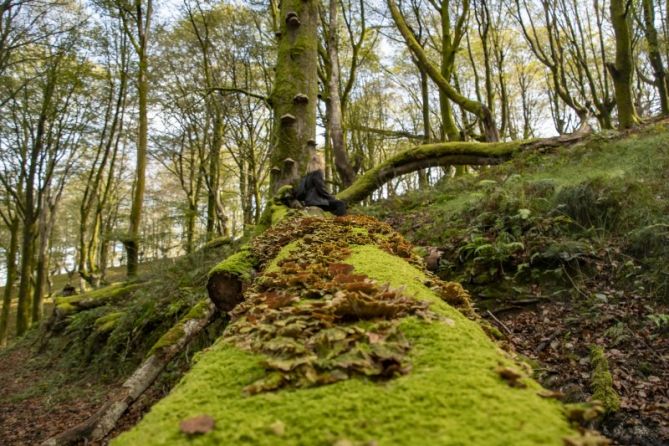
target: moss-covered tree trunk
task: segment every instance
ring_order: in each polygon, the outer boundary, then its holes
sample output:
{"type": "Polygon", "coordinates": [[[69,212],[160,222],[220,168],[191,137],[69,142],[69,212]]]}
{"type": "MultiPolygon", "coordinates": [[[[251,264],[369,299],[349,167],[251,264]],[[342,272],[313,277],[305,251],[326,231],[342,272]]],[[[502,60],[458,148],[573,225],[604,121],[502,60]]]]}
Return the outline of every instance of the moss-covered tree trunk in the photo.
{"type": "Polygon", "coordinates": [[[666,70],[662,59],[660,41],[659,41],[657,29],[655,25],[655,9],[654,0],[642,0],[644,23],[643,27],[648,45],[649,60],[653,69],[655,80],[655,85],[658,91],[659,100],[662,114],[669,115],[669,96],[666,70]]]}
{"type": "Polygon", "coordinates": [[[280,10],[281,25],[278,34],[278,53],[274,89],[270,98],[274,114],[275,124],[274,146],[271,156],[271,186],[274,191],[282,185],[293,182],[302,174],[308,160],[310,148],[315,148],[316,110],[318,95],[318,35],[317,30],[319,19],[318,8],[320,3],[315,0],[282,0],[280,10]]]}
{"type": "Polygon", "coordinates": [[[203,353],[171,394],[156,405],[134,429],[113,440],[112,445],[161,444],[214,444],[281,445],[313,444],[446,445],[465,444],[562,445],[566,437],[576,445],[583,438],[570,426],[560,402],[540,396],[550,395],[531,379],[527,367],[519,364],[490,339],[470,308],[467,294],[459,284],[442,282],[424,272],[411,246],[388,226],[368,217],[307,217],[287,217],[256,239],[234,259],[230,258],[212,270],[212,277],[227,274],[243,282],[244,300],[230,311],[231,322],[219,340],[203,353]]]}
{"type": "Polygon", "coordinates": [[[634,67],[632,51],[632,39],[630,27],[631,15],[631,2],[626,0],[611,0],[610,7],[611,21],[614,29],[616,50],[615,63],[609,63],[607,67],[613,78],[618,115],[619,127],[623,129],[631,127],[639,122],[635,109],[632,91],[632,79],[634,67]]]}
{"type": "Polygon", "coordinates": [[[140,227],[144,200],[148,145],[148,133],[149,57],[149,34],[153,10],[153,0],[148,0],[144,3],[140,0],[135,1],[132,8],[122,0],[114,0],[113,5],[117,10],[121,19],[124,32],[129,39],[137,55],[138,60],[137,75],[138,113],[138,127],[135,176],[129,224],[128,234],[123,241],[127,257],[127,277],[133,277],[137,275],[140,238],[140,227]]]}

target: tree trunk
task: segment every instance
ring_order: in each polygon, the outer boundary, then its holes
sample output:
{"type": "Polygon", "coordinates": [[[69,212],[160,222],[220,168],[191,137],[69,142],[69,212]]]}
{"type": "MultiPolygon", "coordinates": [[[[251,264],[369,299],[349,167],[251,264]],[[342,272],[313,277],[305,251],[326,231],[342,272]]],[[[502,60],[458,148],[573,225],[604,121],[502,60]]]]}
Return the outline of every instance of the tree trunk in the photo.
{"type": "Polygon", "coordinates": [[[270,159],[272,169],[270,181],[272,190],[277,190],[280,186],[294,182],[300,177],[308,161],[311,149],[315,148],[315,138],[318,92],[318,42],[319,2],[312,0],[282,0],[280,9],[281,25],[278,43],[278,53],[274,88],[270,97],[274,115],[274,145],[270,159]]]}
{"type": "Polygon", "coordinates": [[[386,225],[364,216],[328,219],[309,216],[300,221],[283,221],[252,242],[251,254],[266,269],[251,282],[244,301],[230,312],[231,321],[219,341],[205,351],[179,384],[131,430],[114,439],[115,446],[143,444],[188,444],[187,426],[204,420],[206,441],[212,444],[377,444],[397,445],[516,444],[537,445],[580,444],[583,438],[569,423],[561,403],[540,397],[541,387],[529,377],[529,371],[515,362],[488,338],[468,305],[468,296],[460,284],[443,282],[423,272],[409,244],[386,225]]]}
{"type": "Polygon", "coordinates": [[[658,91],[661,109],[661,113],[665,115],[669,114],[669,95],[667,91],[667,74],[663,64],[657,30],[655,26],[655,11],[654,0],[643,0],[644,26],[644,30],[648,46],[649,60],[654,72],[655,81],[655,85],[658,91]]]}
{"type": "Polygon", "coordinates": [[[38,244],[36,252],[35,279],[35,285],[32,294],[31,316],[33,324],[37,322],[42,318],[42,306],[44,290],[47,279],[48,269],[48,254],[47,250],[49,241],[50,232],[48,222],[48,217],[49,207],[44,203],[38,219],[38,244]]]}
{"type": "Polygon", "coordinates": [[[338,52],[338,15],[337,0],[330,0],[329,9],[328,46],[328,53],[331,71],[328,84],[328,99],[329,103],[328,112],[328,117],[329,135],[331,139],[336,170],[344,188],[350,186],[355,179],[355,174],[349,161],[345,144],[342,123],[342,108],[339,87],[339,80],[340,70],[338,52]]]}
{"type": "Polygon", "coordinates": [[[132,43],[138,58],[137,82],[138,104],[138,132],[136,158],[136,170],[129,225],[129,234],[123,242],[126,250],[127,262],[127,276],[131,278],[137,275],[140,239],[140,229],[145,188],[148,142],[148,95],[149,91],[148,68],[148,55],[149,35],[153,10],[153,0],[147,0],[146,5],[142,4],[141,0],[135,1],[134,8],[130,8],[121,0],[114,0],[123,23],[124,31],[132,43]],[[134,32],[130,26],[135,26],[134,32]]]}
{"type": "Polygon", "coordinates": [[[533,141],[517,141],[490,143],[466,142],[459,141],[421,145],[401,152],[369,170],[363,175],[359,176],[353,185],[337,194],[338,199],[351,203],[363,200],[390,180],[402,175],[430,167],[457,165],[465,166],[472,165],[488,166],[501,163],[509,159],[518,150],[540,150],[575,143],[589,136],[587,132],[577,132],[569,135],[533,141]]]}
{"type": "Polygon", "coordinates": [[[630,0],[611,0],[610,5],[610,13],[615,36],[616,53],[615,64],[611,63],[606,65],[613,79],[618,112],[619,128],[624,129],[629,128],[639,123],[639,120],[635,110],[634,101],[632,90],[632,78],[633,70],[632,39],[630,30],[631,4],[630,0]]]}
{"type": "Polygon", "coordinates": [[[139,128],[136,158],[136,172],[130,218],[129,231],[128,237],[124,242],[127,258],[127,276],[131,278],[137,276],[140,229],[145,186],[148,140],[148,66],[146,42],[145,40],[139,54],[138,93],[139,101],[139,128]]]}
{"type": "MultiPolygon", "coordinates": [[[[220,110],[216,104],[208,106],[214,115],[214,119],[212,133],[212,140],[209,157],[209,177],[207,183],[207,213],[206,232],[208,241],[217,236],[216,226],[217,222],[217,203],[219,191],[220,175],[220,155],[222,144],[222,118],[220,110]]],[[[215,100],[215,98],[211,98],[208,104],[215,100]]]]}
{"type": "MultiPolygon", "coordinates": [[[[423,131],[424,136],[423,143],[428,144],[430,143],[431,135],[430,112],[429,103],[429,86],[427,74],[419,67],[421,84],[421,105],[422,109],[423,131]]],[[[428,171],[424,170],[418,170],[419,182],[419,188],[424,190],[429,187],[428,171]]]]}
{"type": "Polygon", "coordinates": [[[10,238],[9,248],[6,254],[6,280],[3,295],[3,301],[2,312],[0,315],[0,347],[5,346],[8,336],[9,318],[9,314],[14,286],[16,282],[17,265],[16,263],[18,251],[19,231],[19,217],[15,215],[11,221],[9,228],[10,238]]]}

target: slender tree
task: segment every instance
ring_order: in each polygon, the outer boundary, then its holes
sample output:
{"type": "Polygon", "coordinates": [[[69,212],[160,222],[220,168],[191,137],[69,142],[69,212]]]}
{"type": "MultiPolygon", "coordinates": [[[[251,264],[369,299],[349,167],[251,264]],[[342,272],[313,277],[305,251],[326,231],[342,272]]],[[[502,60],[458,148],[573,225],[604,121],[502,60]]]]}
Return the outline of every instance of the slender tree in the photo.
{"type": "Polygon", "coordinates": [[[630,28],[632,0],[610,0],[610,14],[615,36],[615,46],[616,52],[615,63],[609,63],[607,67],[613,79],[618,113],[619,128],[630,128],[640,122],[636,113],[632,91],[632,79],[634,67],[632,52],[632,37],[630,28]]]}
{"type": "Polygon", "coordinates": [[[133,48],[137,57],[136,85],[138,97],[138,126],[135,175],[128,233],[123,242],[126,250],[127,260],[127,277],[135,277],[137,273],[139,246],[140,242],[139,238],[145,189],[148,142],[148,111],[149,81],[148,77],[149,63],[149,39],[153,10],[153,0],[110,0],[109,8],[116,13],[121,20],[121,25],[133,48]]]}

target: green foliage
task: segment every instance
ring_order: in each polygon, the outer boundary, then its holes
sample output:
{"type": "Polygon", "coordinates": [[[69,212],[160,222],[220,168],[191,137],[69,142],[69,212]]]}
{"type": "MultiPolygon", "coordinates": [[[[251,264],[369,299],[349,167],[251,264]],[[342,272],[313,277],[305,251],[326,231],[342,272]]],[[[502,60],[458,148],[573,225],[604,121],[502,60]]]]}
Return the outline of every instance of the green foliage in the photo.
{"type": "Polygon", "coordinates": [[[462,281],[478,298],[488,296],[512,300],[516,295],[527,295],[532,284],[540,284],[550,295],[573,287],[572,280],[594,275],[602,254],[610,257],[609,264],[624,288],[643,286],[645,290],[665,299],[669,297],[669,276],[665,273],[669,259],[669,237],[667,213],[669,209],[669,183],[665,180],[669,167],[669,150],[665,144],[669,128],[665,123],[641,129],[638,134],[617,139],[616,133],[596,135],[580,145],[548,154],[519,153],[510,162],[470,175],[444,179],[432,190],[412,193],[366,208],[365,212],[391,219],[416,244],[439,247],[444,253],[441,259],[439,275],[448,280],[462,281]]]}

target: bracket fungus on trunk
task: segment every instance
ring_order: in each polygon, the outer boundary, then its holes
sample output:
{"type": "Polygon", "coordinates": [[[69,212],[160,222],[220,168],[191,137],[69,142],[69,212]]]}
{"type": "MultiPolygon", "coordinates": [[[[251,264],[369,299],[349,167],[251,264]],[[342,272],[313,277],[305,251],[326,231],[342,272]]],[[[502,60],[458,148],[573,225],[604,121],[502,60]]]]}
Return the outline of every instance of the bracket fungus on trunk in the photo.
{"type": "Polygon", "coordinates": [[[286,23],[289,27],[294,29],[299,27],[300,25],[301,27],[301,22],[296,12],[292,11],[291,11],[287,13],[286,18],[286,23]]]}
{"type": "Polygon", "coordinates": [[[297,105],[302,104],[307,104],[309,103],[309,99],[307,95],[301,93],[296,95],[295,96],[293,99],[293,103],[297,105]]]}

